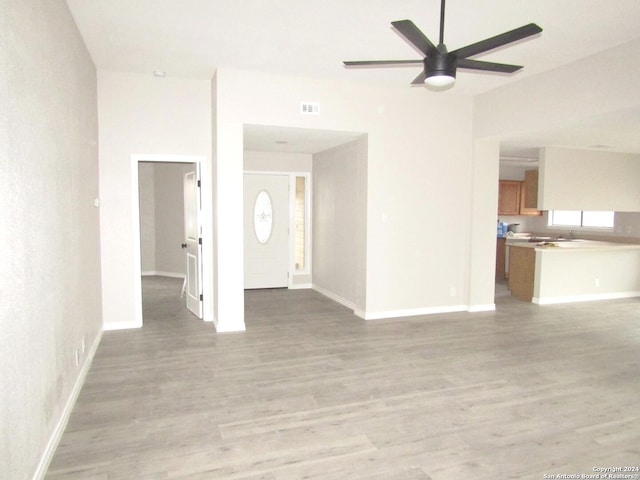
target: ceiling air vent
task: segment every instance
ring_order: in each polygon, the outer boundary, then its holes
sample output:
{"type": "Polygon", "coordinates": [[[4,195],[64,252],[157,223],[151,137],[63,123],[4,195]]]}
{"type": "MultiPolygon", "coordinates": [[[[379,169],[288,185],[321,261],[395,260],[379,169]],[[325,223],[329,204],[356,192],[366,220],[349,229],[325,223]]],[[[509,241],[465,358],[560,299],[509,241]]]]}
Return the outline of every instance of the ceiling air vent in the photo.
{"type": "Polygon", "coordinates": [[[306,102],[302,102],[301,105],[301,113],[304,114],[315,114],[315,115],[319,114],[319,103],[306,102]]]}

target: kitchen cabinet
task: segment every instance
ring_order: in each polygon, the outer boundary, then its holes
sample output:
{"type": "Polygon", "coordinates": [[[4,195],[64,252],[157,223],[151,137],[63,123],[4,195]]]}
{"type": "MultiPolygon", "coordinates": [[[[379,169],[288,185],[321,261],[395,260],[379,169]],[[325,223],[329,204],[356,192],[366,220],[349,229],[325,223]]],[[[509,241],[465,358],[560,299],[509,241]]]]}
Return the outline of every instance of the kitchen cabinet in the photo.
{"type": "Polygon", "coordinates": [[[535,260],[536,254],[535,250],[528,248],[517,248],[511,247],[509,259],[509,276],[508,285],[512,296],[531,303],[534,293],[535,267],[535,260]]]}
{"type": "Polygon", "coordinates": [[[537,209],[537,194],[538,174],[538,170],[529,170],[525,172],[525,181],[522,183],[520,191],[521,195],[520,200],[520,215],[540,216],[543,213],[537,209]]]}
{"type": "Polygon", "coordinates": [[[504,280],[506,276],[506,267],[505,263],[506,255],[506,238],[502,237],[497,237],[496,260],[496,267],[495,280],[504,280]]]}
{"type": "Polygon", "coordinates": [[[499,180],[499,190],[498,213],[500,215],[520,215],[520,210],[521,186],[522,182],[510,180],[499,180]]]}
{"type": "Polygon", "coordinates": [[[523,195],[525,199],[523,206],[523,208],[530,209],[537,209],[538,197],[538,170],[525,170],[525,177],[523,187],[523,195]]]}
{"type": "Polygon", "coordinates": [[[535,174],[530,174],[528,182],[525,175],[525,181],[509,180],[499,180],[499,192],[498,215],[533,215],[536,216],[542,213],[535,207],[535,203],[533,207],[527,207],[533,203],[529,196],[533,194],[534,202],[537,201],[537,170],[530,170],[535,174]]]}

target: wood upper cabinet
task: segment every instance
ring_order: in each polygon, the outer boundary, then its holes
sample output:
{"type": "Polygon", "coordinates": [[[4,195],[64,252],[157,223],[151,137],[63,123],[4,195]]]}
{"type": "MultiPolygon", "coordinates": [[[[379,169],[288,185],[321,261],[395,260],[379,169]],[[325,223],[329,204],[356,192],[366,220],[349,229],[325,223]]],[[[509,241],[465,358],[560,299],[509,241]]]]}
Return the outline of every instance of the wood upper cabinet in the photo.
{"type": "Polygon", "coordinates": [[[523,188],[525,192],[526,202],[524,205],[525,208],[532,208],[537,209],[538,197],[538,170],[526,170],[523,188]]]}
{"type": "Polygon", "coordinates": [[[521,187],[520,215],[541,215],[542,212],[537,209],[538,185],[538,170],[527,170],[525,173],[525,179],[521,187]]]}
{"type": "Polygon", "coordinates": [[[499,192],[498,215],[541,215],[541,212],[536,208],[537,202],[537,186],[538,170],[525,171],[525,181],[509,180],[499,180],[499,192]],[[533,201],[529,196],[533,195],[533,201]]]}
{"type": "Polygon", "coordinates": [[[521,187],[522,182],[509,180],[499,180],[499,191],[498,214],[501,215],[520,215],[520,209],[521,187]]]}

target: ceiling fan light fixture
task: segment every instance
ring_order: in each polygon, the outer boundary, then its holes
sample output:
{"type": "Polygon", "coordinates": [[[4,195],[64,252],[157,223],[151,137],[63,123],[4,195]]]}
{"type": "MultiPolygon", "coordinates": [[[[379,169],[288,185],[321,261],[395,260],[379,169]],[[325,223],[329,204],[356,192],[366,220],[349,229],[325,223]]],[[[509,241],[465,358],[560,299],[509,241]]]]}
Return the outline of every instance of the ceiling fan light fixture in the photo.
{"type": "MultiPolygon", "coordinates": [[[[424,58],[425,76],[424,82],[427,86],[441,88],[452,85],[455,81],[456,75],[457,59],[449,54],[445,53],[424,58]]],[[[447,47],[441,46],[442,50],[447,47]]]]}
{"type": "Polygon", "coordinates": [[[428,86],[440,88],[445,87],[451,85],[455,82],[455,77],[447,74],[442,74],[438,73],[431,76],[425,77],[424,83],[428,86]]]}

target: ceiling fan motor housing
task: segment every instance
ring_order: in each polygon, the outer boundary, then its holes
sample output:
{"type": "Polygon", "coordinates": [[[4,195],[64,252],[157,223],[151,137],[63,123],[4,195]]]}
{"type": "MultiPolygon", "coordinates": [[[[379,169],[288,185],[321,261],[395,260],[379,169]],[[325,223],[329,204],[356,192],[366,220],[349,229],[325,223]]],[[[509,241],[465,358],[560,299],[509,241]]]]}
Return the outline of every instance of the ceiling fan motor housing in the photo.
{"type": "Polygon", "coordinates": [[[447,53],[443,54],[427,56],[424,60],[425,72],[425,78],[436,76],[449,76],[455,78],[456,76],[457,60],[457,56],[447,53]]]}

